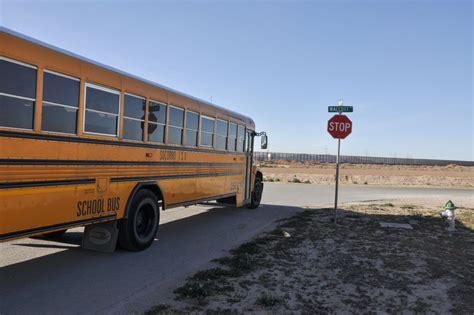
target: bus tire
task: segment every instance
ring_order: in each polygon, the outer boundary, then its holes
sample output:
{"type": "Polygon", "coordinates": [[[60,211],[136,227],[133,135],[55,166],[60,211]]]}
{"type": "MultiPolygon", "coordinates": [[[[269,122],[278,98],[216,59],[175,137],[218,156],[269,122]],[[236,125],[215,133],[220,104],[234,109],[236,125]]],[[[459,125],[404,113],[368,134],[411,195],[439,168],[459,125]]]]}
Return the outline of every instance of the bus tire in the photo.
{"type": "Polygon", "coordinates": [[[148,248],[153,242],[159,226],[159,207],[156,195],[148,189],[142,189],[135,194],[130,205],[130,208],[127,219],[122,220],[119,225],[119,237],[118,239],[120,247],[130,251],[139,251],[148,248]]]}
{"type": "Polygon", "coordinates": [[[249,206],[249,208],[254,209],[258,208],[260,204],[263,192],[263,189],[264,185],[262,180],[260,176],[256,176],[255,180],[254,189],[252,192],[251,197],[251,202],[249,206]]]}

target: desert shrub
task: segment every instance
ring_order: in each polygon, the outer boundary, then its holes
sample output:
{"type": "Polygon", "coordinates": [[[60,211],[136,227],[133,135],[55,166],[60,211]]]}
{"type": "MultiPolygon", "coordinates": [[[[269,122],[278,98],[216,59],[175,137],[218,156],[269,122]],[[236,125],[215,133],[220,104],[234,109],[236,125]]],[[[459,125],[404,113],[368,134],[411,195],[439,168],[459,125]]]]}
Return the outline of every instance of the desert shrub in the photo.
{"type": "Polygon", "coordinates": [[[288,181],[291,183],[302,183],[302,182],[298,177],[297,179],[296,175],[290,180],[288,181]]]}

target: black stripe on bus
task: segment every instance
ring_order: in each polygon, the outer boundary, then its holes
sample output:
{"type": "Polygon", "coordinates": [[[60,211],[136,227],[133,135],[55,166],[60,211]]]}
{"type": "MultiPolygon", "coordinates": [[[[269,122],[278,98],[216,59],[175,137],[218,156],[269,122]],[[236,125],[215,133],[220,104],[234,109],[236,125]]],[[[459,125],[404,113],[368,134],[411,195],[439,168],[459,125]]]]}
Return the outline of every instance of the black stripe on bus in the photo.
{"type": "Polygon", "coordinates": [[[199,152],[221,154],[244,155],[246,152],[226,151],[214,150],[212,149],[198,148],[175,146],[158,144],[127,142],[101,139],[83,138],[72,136],[65,136],[45,134],[40,134],[20,132],[0,130],[0,137],[8,137],[29,139],[46,140],[52,141],[73,142],[109,145],[131,147],[135,147],[159,149],[174,150],[182,151],[199,152]]]}
{"type": "Polygon", "coordinates": [[[0,165],[142,165],[159,166],[163,165],[168,166],[240,166],[244,163],[236,163],[214,162],[188,162],[166,161],[116,161],[94,160],[64,160],[42,159],[0,159],[0,165]]]}
{"type": "MultiPolygon", "coordinates": [[[[76,185],[79,184],[91,184],[95,183],[95,179],[72,179],[70,180],[63,180],[41,181],[15,182],[8,182],[0,183],[0,189],[15,188],[37,187],[48,186],[76,185]]],[[[209,177],[220,176],[230,176],[243,174],[240,172],[228,172],[226,173],[201,173],[174,175],[146,176],[122,177],[115,177],[111,178],[110,182],[125,182],[130,181],[153,180],[178,179],[185,178],[209,177]]]]}
{"type": "Polygon", "coordinates": [[[0,189],[15,188],[35,187],[48,186],[59,186],[66,185],[89,184],[94,184],[96,179],[72,179],[70,180],[62,180],[40,181],[17,182],[6,182],[0,183],[0,189]]]}
{"type": "Polygon", "coordinates": [[[57,229],[64,228],[68,228],[87,223],[95,222],[99,222],[111,220],[116,219],[116,215],[110,215],[106,216],[98,217],[86,219],[51,225],[47,226],[12,232],[0,235],[0,240],[4,240],[10,238],[18,237],[40,232],[46,232],[57,229]]]}
{"type": "Polygon", "coordinates": [[[190,200],[183,202],[169,204],[167,205],[167,209],[173,207],[177,207],[182,206],[191,205],[207,201],[236,196],[236,193],[228,193],[230,194],[217,195],[198,199],[190,200]]]}
{"type": "Polygon", "coordinates": [[[122,182],[130,181],[153,180],[175,179],[186,178],[208,177],[223,176],[228,176],[239,175],[244,174],[241,172],[229,172],[225,173],[214,173],[192,174],[170,175],[145,176],[125,177],[117,177],[111,178],[110,182],[122,182]]]}

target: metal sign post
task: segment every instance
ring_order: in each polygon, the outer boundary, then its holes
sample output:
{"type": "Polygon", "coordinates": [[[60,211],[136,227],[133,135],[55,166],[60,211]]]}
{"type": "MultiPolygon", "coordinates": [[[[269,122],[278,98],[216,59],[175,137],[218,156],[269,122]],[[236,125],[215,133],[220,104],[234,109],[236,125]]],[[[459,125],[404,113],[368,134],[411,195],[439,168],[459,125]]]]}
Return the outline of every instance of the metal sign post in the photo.
{"type": "Polygon", "coordinates": [[[337,224],[337,213],[338,200],[338,196],[339,176],[339,169],[340,149],[340,144],[341,140],[339,138],[338,140],[338,150],[336,160],[336,170],[335,189],[335,195],[334,214],[334,223],[337,224]]]}
{"type": "Polygon", "coordinates": [[[341,100],[338,106],[328,106],[328,112],[335,112],[337,108],[338,115],[334,115],[328,122],[327,130],[334,138],[338,139],[338,148],[336,160],[336,167],[335,190],[334,217],[334,223],[337,224],[338,193],[339,183],[340,156],[340,146],[341,140],[347,137],[352,131],[352,123],[350,119],[346,116],[341,113],[346,112],[353,112],[353,106],[344,106],[341,100]]]}

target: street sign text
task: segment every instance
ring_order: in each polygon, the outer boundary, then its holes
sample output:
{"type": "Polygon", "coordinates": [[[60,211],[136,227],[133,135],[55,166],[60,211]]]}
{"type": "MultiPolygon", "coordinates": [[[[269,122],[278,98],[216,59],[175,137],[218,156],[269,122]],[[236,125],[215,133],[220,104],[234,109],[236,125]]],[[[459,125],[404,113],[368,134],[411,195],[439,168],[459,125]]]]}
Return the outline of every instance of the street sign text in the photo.
{"type": "Polygon", "coordinates": [[[353,112],[353,106],[328,106],[328,112],[340,112],[338,113],[347,112],[353,112]]]}

